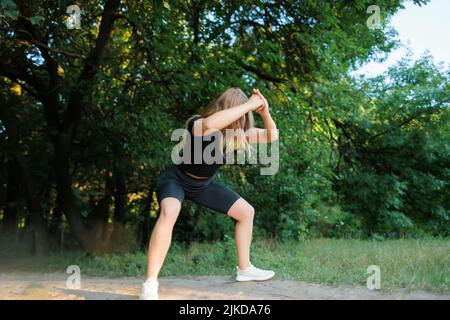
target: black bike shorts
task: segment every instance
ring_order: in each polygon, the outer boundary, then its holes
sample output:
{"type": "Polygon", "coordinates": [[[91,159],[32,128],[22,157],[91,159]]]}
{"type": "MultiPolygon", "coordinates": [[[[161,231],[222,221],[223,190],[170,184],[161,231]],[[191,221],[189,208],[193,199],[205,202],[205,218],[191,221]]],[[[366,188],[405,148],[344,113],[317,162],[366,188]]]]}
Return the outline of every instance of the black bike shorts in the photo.
{"type": "Polygon", "coordinates": [[[181,204],[185,198],[198,204],[222,213],[227,214],[232,205],[240,198],[240,195],[236,193],[229,188],[214,182],[212,177],[207,179],[197,179],[188,175],[175,165],[172,165],[164,171],[158,179],[156,189],[156,193],[159,205],[165,197],[173,197],[178,199],[181,204]]]}

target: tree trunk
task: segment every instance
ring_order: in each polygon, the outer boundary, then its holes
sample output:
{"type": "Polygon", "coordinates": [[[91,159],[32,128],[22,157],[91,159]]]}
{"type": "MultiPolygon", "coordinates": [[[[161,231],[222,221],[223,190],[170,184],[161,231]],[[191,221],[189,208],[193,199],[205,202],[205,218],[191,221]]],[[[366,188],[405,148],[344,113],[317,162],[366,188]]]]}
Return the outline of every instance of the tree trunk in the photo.
{"type": "Polygon", "coordinates": [[[113,195],[114,199],[114,220],[117,222],[124,223],[126,219],[126,213],[125,209],[126,205],[126,188],[122,172],[120,171],[116,171],[116,175],[114,179],[115,183],[113,195]]]}
{"type": "Polygon", "coordinates": [[[6,204],[4,213],[4,217],[2,222],[3,226],[3,230],[7,232],[13,232],[17,227],[18,219],[18,215],[17,204],[18,204],[20,188],[18,179],[17,178],[19,175],[17,165],[9,159],[7,161],[7,166],[8,178],[6,196],[6,204]]]}
{"type": "MultiPolygon", "coordinates": [[[[22,193],[30,216],[31,229],[33,233],[34,245],[33,252],[39,255],[46,254],[50,248],[50,241],[40,202],[35,190],[34,184],[32,180],[31,175],[25,161],[20,152],[19,136],[16,118],[11,114],[13,114],[6,105],[1,111],[1,119],[4,124],[8,138],[8,154],[10,160],[16,168],[17,175],[17,179],[20,183],[22,193]]],[[[7,105],[16,105],[18,101],[8,101],[7,105]]]]}
{"type": "Polygon", "coordinates": [[[95,251],[103,251],[107,250],[109,241],[111,234],[110,230],[112,226],[109,226],[108,220],[109,216],[109,211],[112,200],[112,192],[113,186],[112,179],[110,176],[110,172],[106,170],[104,179],[105,179],[104,193],[101,199],[96,203],[98,204],[92,206],[92,212],[90,216],[89,215],[90,240],[95,243],[95,251]]]}
{"type": "Polygon", "coordinates": [[[150,193],[150,195],[143,206],[143,210],[141,214],[145,215],[144,216],[141,229],[141,235],[139,241],[141,247],[143,248],[147,248],[149,240],[150,240],[150,233],[153,227],[150,222],[150,217],[149,212],[151,207],[152,197],[150,193]]]}
{"type": "Polygon", "coordinates": [[[87,100],[90,96],[95,82],[95,76],[99,69],[100,61],[106,46],[110,39],[111,34],[116,16],[116,12],[120,4],[120,0],[107,0],[104,6],[98,34],[96,41],[87,58],[84,62],[84,66],[77,83],[71,90],[68,98],[67,109],[60,124],[58,118],[57,108],[58,103],[54,95],[48,102],[43,104],[51,116],[47,116],[50,125],[56,125],[57,129],[57,133],[53,136],[53,140],[55,156],[55,168],[57,180],[57,195],[58,202],[66,217],[72,233],[79,242],[83,248],[89,250],[89,231],[85,224],[72,189],[72,179],[70,173],[70,159],[71,149],[78,125],[81,120],[81,115],[87,100]]]}
{"type": "Polygon", "coordinates": [[[71,139],[64,134],[60,134],[54,138],[55,162],[55,170],[57,182],[57,201],[59,206],[65,215],[71,231],[75,238],[81,245],[83,249],[88,249],[88,231],[77,203],[72,187],[72,179],[70,173],[69,155],[70,151],[71,139]]]}
{"type": "Polygon", "coordinates": [[[41,206],[40,201],[37,196],[32,182],[31,177],[25,165],[20,162],[20,172],[23,192],[26,204],[29,211],[30,217],[30,221],[33,237],[33,253],[40,255],[44,255],[48,253],[50,249],[50,238],[47,229],[46,222],[43,217],[43,211],[41,206]]]}

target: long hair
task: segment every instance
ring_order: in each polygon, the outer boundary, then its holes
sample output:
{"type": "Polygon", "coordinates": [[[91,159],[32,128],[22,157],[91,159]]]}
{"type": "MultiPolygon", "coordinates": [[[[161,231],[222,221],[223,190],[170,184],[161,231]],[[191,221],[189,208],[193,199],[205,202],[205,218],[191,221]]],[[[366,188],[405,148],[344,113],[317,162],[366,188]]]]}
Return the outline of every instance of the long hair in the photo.
{"type": "MultiPolygon", "coordinates": [[[[249,156],[252,149],[252,147],[248,141],[245,134],[247,130],[254,127],[253,111],[249,111],[240,118],[226,127],[220,130],[224,139],[221,139],[220,144],[220,148],[223,153],[240,149],[245,151],[249,156]],[[226,129],[232,129],[234,134],[231,136],[226,136],[226,129]]],[[[194,117],[199,116],[203,118],[207,117],[219,111],[238,106],[247,102],[248,98],[240,88],[230,88],[217,95],[217,97],[207,105],[205,109],[199,114],[194,115],[186,121],[185,125],[186,129],[190,120],[194,117]]],[[[182,138],[180,146],[180,150],[184,150],[187,140],[187,129],[182,138]]]]}
{"type": "MultiPolygon", "coordinates": [[[[222,129],[222,136],[225,141],[221,141],[221,146],[222,150],[235,150],[240,149],[250,153],[251,147],[246,137],[245,132],[249,129],[254,127],[254,121],[253,112],[250,111],[240,118],[226,127],[222,129]],[[234,133],[232,136],[226,136],[226,129],[232,129],[234,133]]],[[[232,87],[222,92],[211,102],[207,106],[200,115],[202,118],[207,117],[219,111],[227,109],[246,103],[249,99],[240,88],[232,87]]]]}

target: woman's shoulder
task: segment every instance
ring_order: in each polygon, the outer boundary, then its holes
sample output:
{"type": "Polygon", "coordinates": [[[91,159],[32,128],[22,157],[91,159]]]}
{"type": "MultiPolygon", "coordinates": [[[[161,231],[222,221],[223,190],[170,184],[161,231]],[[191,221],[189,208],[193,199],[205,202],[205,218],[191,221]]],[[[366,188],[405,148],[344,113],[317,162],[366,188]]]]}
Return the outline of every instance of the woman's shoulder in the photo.
{"type": "Polygon", "coordinates": [[[193,115],[186,121],[191,122],[189,121],[194,121],[201,118],[201,115],[197,114],[193,115]]]}
{"type": "Polygon", "coordinates": [[[193,130],[192,129],[193,123],[197,120],[201,118],[202,118],[201,115],[196,114],[196,115],[191,116],[186,122],[186,126],[189,131],[193,130]]]}

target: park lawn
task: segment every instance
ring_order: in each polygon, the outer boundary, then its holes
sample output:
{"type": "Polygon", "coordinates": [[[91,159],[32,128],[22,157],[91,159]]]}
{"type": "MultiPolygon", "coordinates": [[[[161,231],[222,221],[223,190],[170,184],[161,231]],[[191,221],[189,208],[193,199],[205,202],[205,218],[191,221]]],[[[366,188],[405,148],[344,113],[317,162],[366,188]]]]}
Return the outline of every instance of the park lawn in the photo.
{"type": "MultiPolygon", "coordinates": [[[[298,280],[313,283],[337,285],[366,285],[367,269],[370,265],[378,265],[381,271],[381,289],[405,288],[414,290],[421,289],[433,291],[449,291],[450,275],[450,242],[446,239],[408,239],[379,241],[324,239],[313,239],[300,242],[280,242],[265,240],[255,240],[252,249],[252,261],[254,265],[276,271],[278,279],[298,280]]],[[[39,272],[65,272],[68,265],[79,265],[82,275],[109,276],[132,276],[143,277],[146,269],[146,257],[144,252],[87,256],[83,253],[75,252],[67,252],[62,254],[54,254],[45,258],[22,257],[8,262],[9,267],[19,270],[39,272]]],[[[235,249],[233,239],[212,243],[193,243],[188,247],[178,243],[173,243],[160,276],[211,275],[232,275],[235,271],[235,249]]]]}

